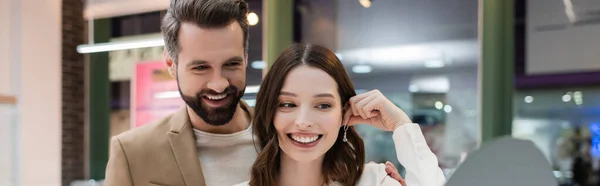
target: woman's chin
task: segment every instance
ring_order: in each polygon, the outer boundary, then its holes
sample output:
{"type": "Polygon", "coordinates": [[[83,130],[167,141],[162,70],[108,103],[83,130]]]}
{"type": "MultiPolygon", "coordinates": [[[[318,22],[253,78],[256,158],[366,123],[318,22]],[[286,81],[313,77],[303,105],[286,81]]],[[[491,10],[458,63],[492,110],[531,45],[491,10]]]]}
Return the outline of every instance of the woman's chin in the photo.
{"type": "Polygon", "coordinates": [[[324,153],[310,152],[293,152],[289,153],[286,153],[286,157],[287,156],[292,160],[296,162],[303,163],[308,163],[313,162],[318,160],[322,160],[324,156],[324,153]]]}

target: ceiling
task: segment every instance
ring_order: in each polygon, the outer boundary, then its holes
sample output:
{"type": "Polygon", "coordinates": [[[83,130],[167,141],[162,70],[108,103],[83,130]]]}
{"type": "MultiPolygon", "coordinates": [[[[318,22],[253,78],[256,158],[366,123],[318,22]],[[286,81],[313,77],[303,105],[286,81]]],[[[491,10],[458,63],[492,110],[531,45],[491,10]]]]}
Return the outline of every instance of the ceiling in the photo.
{"type": "MultiPolygon", "coordinates": [[[[302,13],[302,40],[324,45],[337,52],[352,76],[357,75],[352,72],[352,66],[359,64],[368,64],[372,66],[372,73],[403,73],[407,72],[411,73],[430,70],[424,65],[429,62],[445,63],[442,69],[468,66],[476,66],[479,52],[477,40],[477,0],[447,0],[443,1],[425,0],[418,1],[402,0],[375,0],[370,8],[363,8],[357,0],[351,0],[311,1],[305,0],[297,7],[302,13]]],[[[249,63],[262,60],[262,4],[261,0],[249,0],[250,10],[260,16],[260,20],[257,25],[250,27],[250,40],[249,63]]],[[[249,85],[259,84],[262,77],[262,70],[253,68],[249,65],[247,73],[249,85]]],[[[90,0],[90,7],[114,4],[115,0],[90,0]]],[[[155,4],[164,6],[164,1],[156,0],[155,4]]],[[[120,2],[134,2],[139,0],[128,0],[120,2]]]]}
{"type": "Polygon", "coordinates": [[[340,57],[348,70],[352,71],[352,66],[360,64],[370,65],[373,73],[396,72],[400,73],[427,70],[426,63],[443,63],[444,68],[449,68],[465,66],[476,66],[479,56],[479,49],[477,40],[478,10],[478,0],[447,0],[443,1],[425,0],[418,1],[404,0],[374,0],[370,8],[364,8],[357,0],[339,1],[303,1],[300,6],[302,14],[303,40],[309,42],[323,45],[335,51],[340,57]]]}

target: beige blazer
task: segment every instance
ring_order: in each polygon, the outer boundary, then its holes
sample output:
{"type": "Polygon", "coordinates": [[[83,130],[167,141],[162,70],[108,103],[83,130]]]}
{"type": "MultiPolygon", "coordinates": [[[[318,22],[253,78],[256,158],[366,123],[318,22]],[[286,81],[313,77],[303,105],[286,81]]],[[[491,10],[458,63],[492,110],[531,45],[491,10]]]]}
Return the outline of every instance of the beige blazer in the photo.
{"type": "MultiPolygon", "coordinates": [[[[204,178],[195,144],[195,138],[186,108],[185,106],[174,113],[154,123],[133,129],[113,137],[111,140],[110,151],[110,155],[106,170],[105,185],[110,186],[144,186],[148,185],[181,186],[205,186],[204,178]]],[[[252,110],[243,100],[239,103],[245,111],[248,117],[252,118],[252,110]]]]}

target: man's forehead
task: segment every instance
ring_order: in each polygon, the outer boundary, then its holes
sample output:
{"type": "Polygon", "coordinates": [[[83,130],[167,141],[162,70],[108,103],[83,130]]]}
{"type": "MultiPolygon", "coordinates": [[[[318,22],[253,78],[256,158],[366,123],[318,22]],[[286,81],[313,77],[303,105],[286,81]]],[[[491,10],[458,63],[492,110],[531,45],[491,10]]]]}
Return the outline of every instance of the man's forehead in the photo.
{"type": "Polygon", "coordinates": [[[180,44],[180,49],[179,60],[184,63],[196,60],[201,60],[210,63],[221,63],[229,60],[233,58],[244,58],[243,36],[241,28],[235,28],[236,25],[232,25],[221,28],[209,28],[211,29],[201,28],[194,24],[186,23],[181,26],[179,38],[180,44]]]}
{"type": "Polygon", "coordinates": [[[238,23],[234,21],[230,24],[222,27],[210,27],[206,28],[198,26],[197,24],[193,23],[186,22],[182,23],[178,34],[180,43],[188,41],[203,41],[204,43],[208,43],[216,45],[223,44],[239,44],[239,46],[243,48],[244,35],[242,30],[238,23]]]}

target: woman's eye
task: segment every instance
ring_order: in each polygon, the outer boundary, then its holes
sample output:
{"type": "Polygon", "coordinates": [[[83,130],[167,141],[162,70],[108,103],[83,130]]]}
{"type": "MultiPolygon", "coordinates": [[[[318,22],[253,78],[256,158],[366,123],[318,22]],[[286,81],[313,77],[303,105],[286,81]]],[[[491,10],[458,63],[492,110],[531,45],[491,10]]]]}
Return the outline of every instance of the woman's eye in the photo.
{"type": "Polygon", "coordinates": [[[296,105],[292,103],[281,103],[280,102],[279,107],[284,108],[289,108],[296,107],[296,105]]]}
{"type": "Polygon", "coordinates": [[[331,108],[331,105],[329,104],[320,104],[316,106],[316,108],[321,109],[326,109],[331,108]]]}

